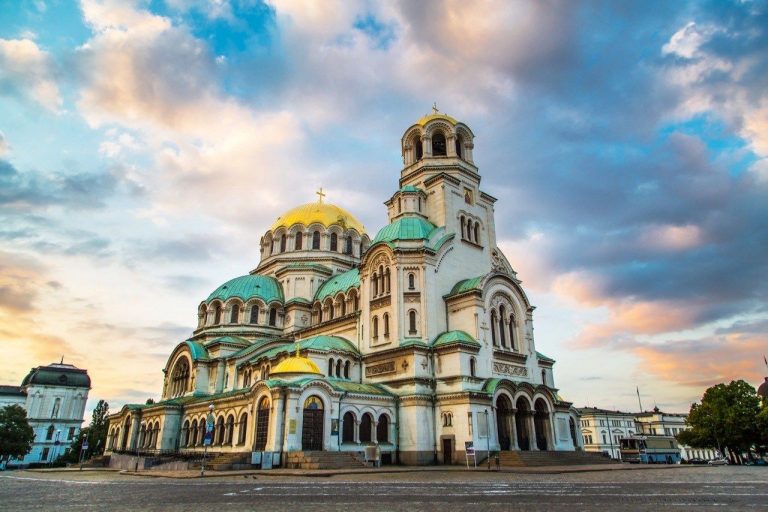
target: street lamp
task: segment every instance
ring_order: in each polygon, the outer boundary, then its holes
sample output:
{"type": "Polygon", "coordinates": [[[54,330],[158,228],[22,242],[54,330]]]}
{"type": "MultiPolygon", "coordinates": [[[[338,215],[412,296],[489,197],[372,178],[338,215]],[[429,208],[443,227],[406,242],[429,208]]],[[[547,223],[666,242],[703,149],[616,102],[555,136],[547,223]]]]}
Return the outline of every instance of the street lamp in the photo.
{"type": "Polygon", "coordinates": [[[209,412],[206,417],[206,431],[204,435],[203,441],[204,447],[204,455],[201,467],[201,477],[204,476],[205,469],[205,465],[207,454],[208,447],[212,442],[212,433],[214,426],[214,415],[213,417],[214,404],[210,404],[208,408],[209,412]]]}

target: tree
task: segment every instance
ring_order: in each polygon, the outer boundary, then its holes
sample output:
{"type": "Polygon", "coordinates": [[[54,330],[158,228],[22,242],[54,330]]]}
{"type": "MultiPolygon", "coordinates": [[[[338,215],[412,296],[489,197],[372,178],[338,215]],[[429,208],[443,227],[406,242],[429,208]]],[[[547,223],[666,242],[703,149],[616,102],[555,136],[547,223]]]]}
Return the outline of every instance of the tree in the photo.
{"type": "Polygon", "coordinates": [[[21,459],[31,450],[34,437],[34,432],[27,420],[26,411],[21,406],[14,404],[0,409],[0,462],[7,462],[12,458],[21,459]]]}
{"type": "Polygon", "coordinates": [[[108,431],[108,421],[107,417],[109,413],[109,406],[106,401],[100,400],[97,404],[92,415],[92,420],[90,424],[87,428],[87,438],[89,447],[86,456],[89,457],[102,454],[106,446],[106,442],[108,431]]]}
{"type": "Polygon", "coordinates": [[[691,428],[678,434],[678,439],[681,443],[703,448],[715,446],[722,452],[727,451],[733,460],[739,458],[738,454],[749,449],[759,439],[757,419],[759,411],[759,401],[754,388],[742,379],[728,384],[719,384],[707,389],[700,404],[694,403],[691,407],[687,421],[691,428]]]}

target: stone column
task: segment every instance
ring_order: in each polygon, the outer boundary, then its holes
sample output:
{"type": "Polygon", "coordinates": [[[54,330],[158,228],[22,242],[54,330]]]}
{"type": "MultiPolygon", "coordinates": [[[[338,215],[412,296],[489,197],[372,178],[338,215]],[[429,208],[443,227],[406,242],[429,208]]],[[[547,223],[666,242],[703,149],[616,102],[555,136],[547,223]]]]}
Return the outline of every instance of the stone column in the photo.
{"type": "Polygon", "coordinates": [[[529,433],[529,447],[530,451],[538,451],[537,441],[536,434],[534,418],[534,411],[526,411],[526,421],[529,433]]]}
{"type": "MultiPolygon", "coordinates": [[[[270,423],[272,423],[268,433],[271,434],[271,439],[268,438],[265,448],[268,451],[281,452],[283,447],[284,437],[280,435],[288,426],[284,424],[283,411],[283,405],[284,399],[282,395],[278,395],[277,397],[273,397],[272,404],[272,409],[270,412],[270,423]]],[[[254,417],[254,423],[253,427],[254,433],[258,420],[257,413],[254,417]]],[[[253,437],[253,444],[257,440],[253,437]]]]}
{"type": "Polygon", "coordinates": [[[520,449],[518,443],[516,420],[517,408],[512,408],[509,416],[511,424],[511,430],[510,428],[511,436],[511,444],[510,449],[512,450],[519,451],[520,449]]]}

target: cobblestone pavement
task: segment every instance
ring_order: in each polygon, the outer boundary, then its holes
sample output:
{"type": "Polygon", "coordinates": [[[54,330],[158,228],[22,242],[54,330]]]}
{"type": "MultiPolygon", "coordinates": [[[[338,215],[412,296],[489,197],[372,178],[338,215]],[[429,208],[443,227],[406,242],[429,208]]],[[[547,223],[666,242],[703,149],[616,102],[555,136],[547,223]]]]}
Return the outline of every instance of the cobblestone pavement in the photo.
{"type": "Polygon", "coordinates": [[[756,467],[678,467],[664,470],[593,472],[542,475],[535,474],[443,472],[435,471],[327,476],[323,478],[255,475],[199,479],[141,478],[113,472],[65,472],[50,473],[19,471],[0,473],[0,511],[29,510],[208,510],[212,509],[275,511],[338,510],[358,506],[367,511],[459,510],[601,510],[768,510],[768,469],[756,467]]]}

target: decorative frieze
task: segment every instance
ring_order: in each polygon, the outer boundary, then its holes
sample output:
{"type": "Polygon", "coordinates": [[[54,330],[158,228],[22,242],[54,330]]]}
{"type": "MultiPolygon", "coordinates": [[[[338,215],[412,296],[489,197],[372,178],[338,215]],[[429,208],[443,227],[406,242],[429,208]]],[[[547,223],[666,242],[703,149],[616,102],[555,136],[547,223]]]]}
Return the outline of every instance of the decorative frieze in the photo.
{"type": "Polygon", "coordinates": [[[366,377],[372,377],[384,374],[393,373],[396,371],[395,365],[395,361],[391,360],[379,364],[368,366],[366,368],[366,377]]]}
{"type": "Polygon", "coordinates": [[[527,367],[514,365],[498,362],[493,362],[493,373],[497,374],[510,376],[515,377],[527,377],[528,375],[527,367]]]}

